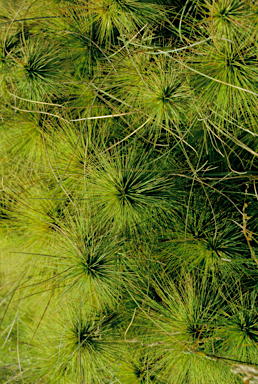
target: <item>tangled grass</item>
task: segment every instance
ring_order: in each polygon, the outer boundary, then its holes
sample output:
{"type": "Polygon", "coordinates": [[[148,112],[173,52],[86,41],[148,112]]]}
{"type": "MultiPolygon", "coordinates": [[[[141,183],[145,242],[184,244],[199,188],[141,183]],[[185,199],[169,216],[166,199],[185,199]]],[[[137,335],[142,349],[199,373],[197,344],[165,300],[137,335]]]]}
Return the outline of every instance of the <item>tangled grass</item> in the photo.
{"type": "Polygon", "coordinates": [[[257,5],[255,1],[227,0],[164,1],[154,0],[48,0],[43,3],[27,0],[1,0],[0,5],[0,149],[0,307],[0,379],[1,383],[82,384],[235,384],[256,382],[258,341],[257,294],[258,241],[257,236],[258,189],[257,96],[257,5]]]}

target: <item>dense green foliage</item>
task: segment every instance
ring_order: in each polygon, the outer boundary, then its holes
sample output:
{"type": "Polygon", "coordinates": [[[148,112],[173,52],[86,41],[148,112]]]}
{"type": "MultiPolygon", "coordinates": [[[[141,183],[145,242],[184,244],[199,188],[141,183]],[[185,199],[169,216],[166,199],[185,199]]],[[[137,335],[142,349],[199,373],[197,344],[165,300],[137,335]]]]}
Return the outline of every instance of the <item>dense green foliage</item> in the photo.
{"type": "Polygon", "coordinates": [[[0,382],[4,384],[223,384],[258,383],[258,184],[258,67],[257,63],[258,2],[250,0],[46,0],[0,0],[0,120],[1,176],[0,215],[1,248],[0,255],[0,382]]]}

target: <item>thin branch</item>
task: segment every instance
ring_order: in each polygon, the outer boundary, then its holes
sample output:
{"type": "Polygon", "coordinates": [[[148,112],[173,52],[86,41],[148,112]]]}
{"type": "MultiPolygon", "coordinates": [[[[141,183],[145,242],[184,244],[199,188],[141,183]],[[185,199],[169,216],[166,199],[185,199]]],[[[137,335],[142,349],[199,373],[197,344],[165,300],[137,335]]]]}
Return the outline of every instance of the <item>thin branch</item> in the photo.
{"type": "Polygon", "coordinates": [[[135,307],[133,315],[131,321],[128,326],[125,332],[124,337],[125,341],[129,341],[126,339],[126,335],[133,322],[134,318],[136,313],[137,307],[135,307]]]}

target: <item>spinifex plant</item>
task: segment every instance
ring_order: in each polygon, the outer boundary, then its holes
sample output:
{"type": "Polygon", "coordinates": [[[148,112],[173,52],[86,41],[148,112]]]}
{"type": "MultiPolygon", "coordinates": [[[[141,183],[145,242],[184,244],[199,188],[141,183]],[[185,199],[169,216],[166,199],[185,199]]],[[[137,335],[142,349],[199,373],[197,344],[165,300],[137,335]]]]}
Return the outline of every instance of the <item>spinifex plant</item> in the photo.
{"type": "Polygon", "coordinates": [[[21,45],[17,54],[13,59],[16,65],[11,81],[13,82],[14,88],[14,93],[21,97],[41,101],[43,100],[52,101],[55,96],[60,93],[60,89],[65,76],[65,63],[63,62],[61,67],[62,58],[60,58],[60,52],[57,47],[52,45],[47,41],[40,39],[30,39],[21,45]]]}
{"type": "Polygon", "coordinates": [[[90,211],[84,208],[80,204],[80,212],[69,209],[70,219],[65,215],[67,221],[62,220],[57,237],[57,244],[55,250],[55,263],[51,267],[53,275],[53,286],[62,287],[60,292],[69,296],[75,297],[83,295],[85,302],[93,303],[96,306],[104,307],[119,302],[123,282],[122,263],[125,263],[121,259],[126,257],[122,252],[120,240],[106,228],[102,225],[99,225],[91,216],[90,211]]]}
{"type": "Polygon", "coordinates": [[[0,5],[0,226],[1,233],[0,251],[0,381],[4,384],[221,384],[252,382],[257,375],[257,293],[258,263],[257,226],[258,176],[257,105],[257,4],[253,1],[227,0],[164,1],[154,0],[47,0],[43,3],[30,0],[1,0],[0,5]]]}
{"type": "MultiPolygon", "coordinates": [[[[117,344],[117,333],[116,329],[119,324],[119,319],[118,314],[110,311],[99,311],[94,308],[86,308],[78,302],[71,306],[58,308],[53,314],[56,320],[51,329],[47,331],[48,335],[48,340],[47,347],[40,351],[44,362],[44,367],[39,376],[44,375],[52,383],[72,383],[77,381],[102,383],[106,379],[111,379],[119,358],[119,344],[117,344]]],[[[46,331],[40,335],[44,340],[46,331]]]]}
{"type": "Polygon", "coordinates": [[[223,355],[231,356],[240,361],[245,361],[252,365],[257,362],[257,352],[258,320],[256,308],[257,296],[256,292],[245,294],[239,291],[239,287],[234,290],[238,293],[235,302],[229,302],[228,306],[223,310],[220,325],[217,331],[218,343],[218,347],[223,355]]]}
{"type": "Polygon", "coordinates": [[[188,275],[184,275],[184,282],[180,281],[178,286],[166,278],[156,282],[156,287],[162,300],[160,303],[150,302],[148,312],[144,310],[143,316],[149,318],[153,323],[148,334],[151,342],[145,344],[150,350],[155,344],[156,367],[161,378],[166,378],[167,382],[182,382],[184,381],[193,383],[206,382],[216,383],[219,380],[224,383],[229,382],[238,382],[237,378],[234,378],[228,366],[218,359],[216,359],[216,332],[220,315],[217,311],[218,307],[223,308],[225,305],[213,280],[205,278],[201,281],[188,275]],[[158,288],[158,286],[162,281],[162,287],[158,288]]]}
{"type": "Polygon", "coordinates": [[[112,152],[106,152],[99,155],[89,172],[89,187],[92,192],[90,193],[93,207],[97,210],[97,214],[101,216],[101,220],[107,225],[112,226],[116,231],[123,230],[132,233],[150,228],[155,225],[157,214],[166,217],[165,208],[169,207],[170,200],[173,183],[173,180],[167,177],[165,170],[159,169],[157,165],[153,160],[150,155],[146,154],[138,155],[136,146],[129,148],[114,149],[112,152]]]}
{"type": "Polygon", "coordinates": [[[243,234],[238,228],[236,224],[237,216],[232,217],[225,204],[222,213],[216,205],[220,200],[218,195],[214,200],[214,196],[205,196],[204,192],[195,188],[193,191],[193,197],[188,202],[188,208],[183,203],[181,208],[175,215],[175,219],[172,230],[169,229],[163,241],[159,247],[161,253],[164,253],[164,257],[171,271],[175,271],[183,266],[189,271],[193,269],[205,271],[231,270],[233,269],[237,275],[236,263],[244,265],[247,261],[249,256],[249,252],[247,244],[243,243],[243,234]],[[202,210],[200,210],[200,199],[202,202],[202,210]]]}
{"type": "Polygon", "coordinates": [[[208,26],[210,31],[213,35],[222,37],[233,40],[238,40],[240,34],[239,32],[250,30],[253,31],[253,24],[250,25],[250,19],[251,9],[248,3],[240,0],[220,0],[216,2],[217,3],[208,0],[203,2],[200,6],[204,6],[205,11],[206,10],[205,14],[207,17],[205,20],[208,26]]]}

